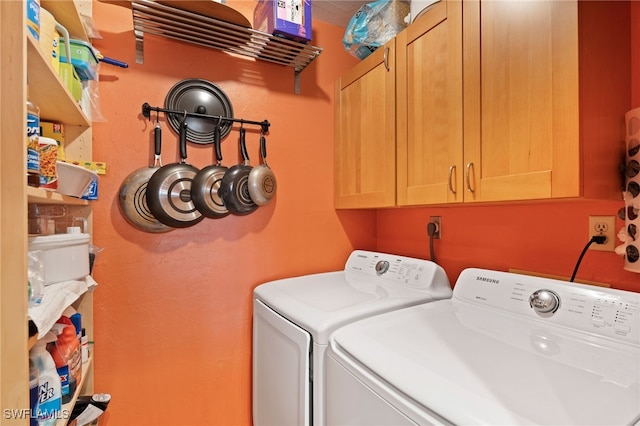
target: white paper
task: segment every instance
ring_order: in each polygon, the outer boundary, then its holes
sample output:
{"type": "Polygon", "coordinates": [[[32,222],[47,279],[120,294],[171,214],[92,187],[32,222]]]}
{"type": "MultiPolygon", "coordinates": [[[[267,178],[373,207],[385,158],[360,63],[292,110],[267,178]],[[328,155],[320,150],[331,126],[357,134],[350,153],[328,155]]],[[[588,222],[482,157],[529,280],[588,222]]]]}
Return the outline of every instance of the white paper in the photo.
{"type": "Polygon", "coordinates": [[[89,275],[83,280],[66,281],[45,287],[44,295],[40,304],[36,306],[29,308],[28,313],[29,317],[33,320],[38,329],[38,339],[46,334],[60,317],[65,309],[79,298],[84,293],[95,288],[98,283],[89,275]]]}

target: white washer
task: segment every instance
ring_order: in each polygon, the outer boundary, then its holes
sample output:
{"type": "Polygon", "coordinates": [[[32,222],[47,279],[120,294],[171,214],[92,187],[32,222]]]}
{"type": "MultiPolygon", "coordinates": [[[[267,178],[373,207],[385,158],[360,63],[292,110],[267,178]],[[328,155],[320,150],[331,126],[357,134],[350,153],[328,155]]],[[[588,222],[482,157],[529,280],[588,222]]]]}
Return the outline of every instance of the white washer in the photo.
{"type": "Polygon", "coordinates": [[[332,335],[326,363],[327,425],[382,425],[449,424],[521,425],[532,424],[565,425],[640,425],[640,294],[554,280],[479,269],[467,269],[461,274],[454,287],[452,298],[388,313],[345,326],[332,335]]]}
{"type": "Polygon", "coordinates": [[[387,254],[356,250],[351,253],[343,271],[321,273],[279,280],[259,285],[254,292],[253,339],[253,423],[258,426],[281,426],[324,425],[324,361],[330,333],[344,325],[366,317],[418,304],[451,297],[452,290],[444,270],[433,262],[387,254]]]}

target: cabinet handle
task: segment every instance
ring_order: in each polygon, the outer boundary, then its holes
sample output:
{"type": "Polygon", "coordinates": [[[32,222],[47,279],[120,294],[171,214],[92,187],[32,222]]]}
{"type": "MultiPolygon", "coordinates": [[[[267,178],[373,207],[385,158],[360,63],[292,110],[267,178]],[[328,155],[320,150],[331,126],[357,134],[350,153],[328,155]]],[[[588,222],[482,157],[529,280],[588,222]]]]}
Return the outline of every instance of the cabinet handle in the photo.
{"type": "Polygon", "coordinates": [[[390,71],[389,63],[388,59],[388,55],[390,50],[389,47],[385,47],[383,54],[383,62],[385,67],[387,71],[390,71]]]}
{"type": "Polygon", "coordinates": [[[448,179],[448,184],[449,190],[452,194],[456,194],[456,191],[453,186],[452,180],[453,174],[456,168],[456,166],[455,165],[451,165],[449,168],[448,179]]]}
{"type": "Polygon", "coordinates": [[[470,176],[471,174],[471,170],[473,167],[473,163],[471,162],[467,164],[466,169],[466,186],[468,191],[473,193],[475,191],[474,190],[471,186],[470,176]]]}

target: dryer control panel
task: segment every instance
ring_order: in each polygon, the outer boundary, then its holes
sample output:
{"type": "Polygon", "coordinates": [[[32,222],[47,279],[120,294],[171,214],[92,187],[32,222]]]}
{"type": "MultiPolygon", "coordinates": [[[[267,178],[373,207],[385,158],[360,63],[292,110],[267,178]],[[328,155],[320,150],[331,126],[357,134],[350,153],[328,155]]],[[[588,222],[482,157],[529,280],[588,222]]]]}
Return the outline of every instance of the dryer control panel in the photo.
{"type": "Polygon", "coordinates": [[[384,282],[388,284],[392,283],[399,286],[432,291],[440,289],[450,298],[451,292],[451,287],[447,276],[440,266],[430,261],[426,260],[382,253],[357,250],[351,254],[346,263],[345,270],[349,279],[364,280],[375,282],[384,282]]]}
{"type": "Polygon", "coordinates": [[[453,293],[454,299],[481,305],[497,310],[546,321],[552,324],[580,330],[618,339],[631,343],[640,344],[640,293],[630,292],[558,280],[497,271],[470,268],[462,272],[456,283],[453,293]]]}

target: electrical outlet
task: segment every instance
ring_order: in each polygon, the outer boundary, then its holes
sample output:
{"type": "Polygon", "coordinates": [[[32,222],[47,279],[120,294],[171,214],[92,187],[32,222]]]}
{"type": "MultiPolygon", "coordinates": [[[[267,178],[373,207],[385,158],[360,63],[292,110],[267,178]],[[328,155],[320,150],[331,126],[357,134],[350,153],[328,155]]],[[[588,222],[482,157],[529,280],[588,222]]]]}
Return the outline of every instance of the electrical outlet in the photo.
{"type": "MultiPolygon", "coordinates": [[[[442,234],[442,230],[441,217],[439,216],[431,216],[430,218],[430,222],[428,223],[434,223],[436,227],[435,232],[433,236],[434,239],[440,239],[442,234]]],[[[429,235],[429,232],[427,228],[427,235],[429,235]]]]}
{"type": "Polygon", "coordinates": [[[605,244],[599,244],[593,243],[589,246],[590,250],[605,251],[615,251],[616,231],[615,232],[616,216],[589,216],[589,233],[588,238],[590,239],[594,236],[604,235],[606,238],[605,244]]]}

